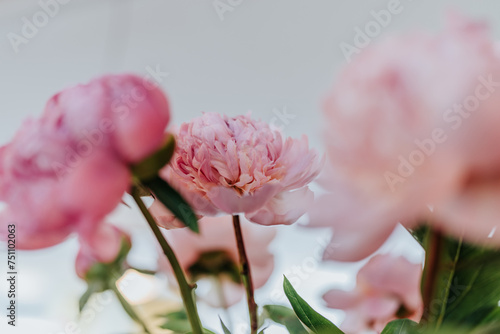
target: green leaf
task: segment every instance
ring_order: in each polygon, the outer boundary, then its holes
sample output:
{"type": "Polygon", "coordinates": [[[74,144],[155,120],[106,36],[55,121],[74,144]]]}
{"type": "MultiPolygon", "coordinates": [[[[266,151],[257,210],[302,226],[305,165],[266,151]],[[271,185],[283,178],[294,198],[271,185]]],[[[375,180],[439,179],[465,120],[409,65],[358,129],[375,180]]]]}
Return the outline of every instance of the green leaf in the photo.
{"type": "Polygon", "coordinates": [[[500,299],[500,252],[482,248],[468,244],[464,244],[458,260],[457,267],[450,286],[450,294],[447,301],[446,313],[444,321],[453,325],[475,326],[479,324],[500,323],[500,313],[498,310],[498,302],[500,299]]]}
{"type": "Polygon", "coordinates": [[[79,312],[81,313],[85,306],[88,302],[93,293],[89,288],[88,288],[82,296],[80,297],[79,302],[79,312]]]}
{"type": "Polygon", "coordinates": [[[466,327],[462,327],[444,326],[439,329],[434,329],[426,328],[425,324],[420,325],[410,320],[406,319],[400,319],[389,323],[384,329],[381,334],[499,334],[500,327],[491,325],[487,326],[483,326],[473,329],[466,327]]]}
{"type": "Polygon", "coordinates": [[[169,162],[175,150],[175,139],[173,135],[169,135],[160,149],[136,164],[131,166],[131,170],[133,175],[140,180],[143,181],[152,179],[157,176],[159,171],[169,162]]]}
{"type": "Polygon", "coordinates": [[[425,239],[428,233],[429,228],[428,226],[424,224],[420,224],[417,228],[413,229],[408,229],[408,230],[410,233],[418,243],[422,246],[424,246],[425,239]]]}
{"type": "Polygon", "coordinates": [[[493,306],[487,316],[484,317],[482,321],[482,324],[486,324],[495,323],[500,324],[500,308],[497,304],[497,306],[493,306]]]}
{"type": "Polygon", "coordinates": [[[223,330],[224,334],[231,334],[230,330],[229,330],[220,317],[219,318],[221,325],[221,326],[223,330]]]}
{"type": "MultiPolygon", "coordinates": [[[[460,241],[444,237],[440,234],[431,229],[426,229],[427,233],[423,240],[423,244],[426,251],[426,261],[422,278],[422,295],[426,296],[426,291],[431,291],[427,298],[430,301],[429,308],[424,310],[424,315],[429,323],[434,324],[438,329],[441,325],[446,314],[447,301],[449,297],[451,287],[462,248],[462,242],[460,241]],[[431,265],[430,257],[435,257],[435,266],[431,265]],[[425,278],[433,275],[435,276],[430,281],[425,278]],[[434,249],[429,251],[430,247],[434,249]]],[[[426,298],[424,296],[424,303],[426,298]]]]}
{"type": "Polygon", "coordinates": [[[90,281],[92,282],[87,282],[87,289],[84,294],[80,297],[79,302],[79,312],[83,312],[82,311],[92,295],[103,291],[106,289],[103,285],[102,282],[96,281],[90,281]]]}
{"type": "Polygon", "coordinates": [[[163,329],[167,329],[172,331],[176,333],[187,333],[191,331],[191,327],[189,321],[175,320],[171,320],[160,326],[163,329]]]}
{"type": "Polygon", "coordinates": [[[187,333],[191,331],[191,326],[188,319],[187,314],[184,309],[178,311],[172,312],[165,315],[166,320],[164,324],[160,326],[163,329],[167,329],[173,331],[177,333],[187,333]]]}
{"type": "MultiPolygon", "coordinates": [[[[435,269],[436,277],[433,282],[432,296],[428,300],[428,309],[424,310],[424,314],[428,320],[428,328],[468,328],[468,333],[472,333],[476,329],[485,330],[484,325],[492,326],[500,324],[500,313],[498,305],[500,298],[500,251],[488,249],[443,236],[440,244],[435,269]]],[[[424,240],[425,249],[429,244],[429,237],[424,240]]],[[[424,278],[426,273],[424,268],[424,278]]]]}
{"type": "Polygon", "coordinates": [[[149,188],[160,202],[164,204],[166,208],[170,210],[172,214],[185,224],[188,228],[197,233],[199,233],[198,221],[197,217],[191,208],[178,192],[172,188],[169,184],[159,177],[157,176],[152,179],[142,183],[149,188]]]}
{"type": "Polygon", "coordinates": [[[264,317],[269,319],[278,324],[280,324],[286,327],[290,334],[307,334],[307,331],[299,320],[295,314],[293,310],[287,307],[279,305],[265,305],[263,308],[264,311],[263,314],[264,317]]]}
{"type": "Polygon", "coordinates": [[[341,330],[331,322],[322,316],[309,306],[297,293],[291,284],[284,275],[284,281],[283,285],[285,294],[290,302],[294,311],[299,319],[309,328],[315,333],[344,334],[341,330]]]}
{"type": "Polygon", "coordinates": [[[132,320],[137,321],[135,322],[141,323],[141,320],[131,305],[126,301],[125,297],[119,293],[115,292],[115,294],[119,301],[122,306],[122,307],[132,320]]]}
{"type": "Polygon", "coordinates": [[[391,322],[385,327],[381,334],[410,334],[415,333],[415,329],[417,328],[418,324],[408,319],[400,319],[391,322]]]}
{"type": "MultiPolygon", "coordinates": [[[[185,309],[180,309],[180,310],[168,313],[164,315],[159,315],[160,318],[164,318],[166,320],[164,324],[160,326],[160,328],[170,330],[177,334],[192,334],[192,329],[185,309]]],[[[203,333],[206,334],[216,334],[216,333],[203,327],[203,333]]]]}

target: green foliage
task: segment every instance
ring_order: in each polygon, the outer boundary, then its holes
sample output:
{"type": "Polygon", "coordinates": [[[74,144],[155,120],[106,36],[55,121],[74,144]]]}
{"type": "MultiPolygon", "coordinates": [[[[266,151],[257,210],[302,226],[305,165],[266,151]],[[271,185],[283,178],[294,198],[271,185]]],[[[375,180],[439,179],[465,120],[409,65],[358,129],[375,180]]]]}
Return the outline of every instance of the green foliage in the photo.
{"type": "MultiPolygon", "coordinates": [[[[441,329],[468,328],[468,334],[476,330],[484,331],[500,325],[500,309],[498,305],[500,298],[500,251],[482,247],[451,238],[441,236],[439,247],[435,249],[437,257],[433,282],[432,297],[428,300],[424,312],[425,326],[430,329],[441,329]]],[[[413,236],[418,240],[429,254],[431,230],[427,227],[422,227],[412,232],[413,236]]],[[[424,279],[428,273],[428,263],[424,271],[424,278],[422,284],[427,284],[424,279]]],[[[425,261],[430,262],[427,255],[425,261]]]]}
{"type": "Polygon", "coordinates": [[[126,259],[131,247],[130,241],[123,237],[120,251],[115,261],[108,263],[96,263],[92,265],[85,275],[85,280],[87,283],[87,290],[81,297],[79,301],[79,310],[81,312],[93,294],[103,292],[107,290],[112,290],[116,280],[120,278],[128,267],[126,263],[126,259]]]}
{"type": "MultiPolygon", "coordinates": [[[[165,323],[159,328],[170,330],[176,334],[191,334],[192,332],[191,326],[185,309],[180,310],[169,313],[159,316],[165,319],[165,323]]],[[[204,334],[216,334],[209,330],[204,328],[203,331],[204,334]]]]}
{"type": "Polygon", "coordinates": [[[137,164],[130,166],[130,169],[134,177],[136,190],[139,192],[139,196],[149,196],[152,192],[160,202],[164,204],[166,208],[170,210],[172,214],[192,230],[197,233],[199,232],[197,218],[192,209],[177,191],[172,188],[169,184],[159,177],[159,172],[171,159],[175,151],[175,140],[174,136],[170,135],[166,139],[163,145],[160,149],[137,164]]]}
{"type": "Polygon", "coordinates": [[[165,315],[165,323],[159,327],[170,330],[176,333],[187,333],[191,331],[191,326],[188,319],[187,315],[184,309],[177,311],[165,315]]]}
{"type": "Polygon", "coordinates": [[[406,319],[401,319],[390,322],[384,329],[381,334],[498,334],[500,331],[500,327],[491,325],[485,326],[477,327],[473,329],[468,327],[461,326],[459,327],[446,325],[439,329],[431,329],[424,325],[420,325],[410,320],[406,319]]]}
{"type": "Polygon", "coordinates": [[[152,179],[157,176],[159,172],[170,160],[175,150],[175,139],[173,135],[169,135],[160,149],[140,162],[130,167],[133,175],[138,179],[142,181],[148,180],[152,179]]]}
{"type": "Polygon", "coordinates": [[[300,297],[286,277],[284,277],[284,281],[283,285],[285,294],[290,302],[294,311],[299,319],[310,329],[315,333],[344,334],[340,329],[327,319],[322,316],[309,306],[305,300],[300,297]]]}
{"type": "Polygon", "coordinates": [[[449,286],[450,292],[448,297],[444,319],[444,323],[466,326],[474,326],[483,324],[500,323],[500,315],[498,303],[500,299],[500,252],[482,248],[467,244],[463,244],[461,248],[454,274],[449,286]]]}
{"type": "Polygon", "coordinates": [[[300,321],[297,317],[293,310],[287,307],[279,305],[265,305],[263,308],[262,318],[269,319],[274,322],[278,324],[282,325],[286,327],[290,334],[308,334],[307,330],[305,329],[300,321]]]}
{"type": "Polygon", "coordinates": [[[418,333],[418,332],[417,328],[418,324],[408,319],[400,319],[391,322],[385,327],[381,334],[409,334],[418,333]]]}
{"type": "Polygon", "coordinates": [[[192,209],[177,191],[172,188],[168,183],[156,175],[154,178],[142,182],[144,186],[150,189],[158,200],[177,218],[193,231],[199,234],[198,219],[192,209]]]}

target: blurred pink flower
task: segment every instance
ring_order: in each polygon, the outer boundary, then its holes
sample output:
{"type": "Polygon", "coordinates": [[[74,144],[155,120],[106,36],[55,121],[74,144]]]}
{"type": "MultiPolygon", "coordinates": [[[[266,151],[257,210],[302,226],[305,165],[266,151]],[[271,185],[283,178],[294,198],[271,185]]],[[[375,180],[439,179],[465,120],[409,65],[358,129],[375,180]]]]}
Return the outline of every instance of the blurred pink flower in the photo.
{"type": "MultiPolygon", "coordinates": [[[[0,200],[7,204],[0,213],[0,225],[15,224],[18,234],[17,247],[24,249],[36,249],[54,245],[62,241],[72,232],[87,234],[92,232],[108,213],[117,206],[131,182],[129,163],[138,161],[159,148],[165,137],[165,129],[170,117],[166,97],[155,84],[132,75],[111,75],[96,79],[87,84],[67,89],[57,94],[50,99],[41,118],[27,120],[21,127],[11,142],[0,148],[0,200]]],[[[3,228],[0,234],[6,234],[3,228]]]]}
{"type": "MultiPolygon", "coordinates": [[[[221,285],[225,301],[221,299],[214,284],[203,300],[216,307],[228,307],[239,301],[244,295],[244,287],[233,280],[234,275],[238,277],[239,258],[232,222],[232,217],[227,215],[219,217],[204,217],[199,222],[200,234],[196,234],[185,228],[166,231],[164,234],[174,250],[182,267],[189,277],[197,279],[202,278],[208,278],[217,279],[221,285]]],[[[250,223],[242,218],[241,223],[247,255],[249,260],[254,286],[257,289],[263,286],[269,278],[274,268],[274,258],[268,248],[276,233],[275,229],[258,226],[250,223]]],[[[165,260],[164,256],[159,257],[159,267],[171,274],[170,264],[165,260]]]]}
{"type": "Polygon", "coordinates": [[[16,224],[18,236],[16,246],[21,249],[36,249],[54,245],[62,241],[72,232],[85,229],[92,229],[103,217],[117,206],[130,181],[130,177],[127,167],[118,161],[105,151],[98,150],[58,176],[58,165],[67,159],[72,149],[73,142],[68,140],[66,129],[62,127],[54,127],[46,123],[45,119],[26,121],[10,143],[2,147],[0,155],[0,201],[7,203],[6,208],[0,212],[0,225],[16,224]]]}
{"type": "Polygon", "coordinates": [[[178,188],[199,214],[212,215],[221,212],[232,214],[245,213],[249,220],[263,225],[292,224],[305,212],[312,201],[313,195],[307,186],[316,176],[319,171],[321,162],[316,151],[310,150],[305,135],[301,139],[283,138],[281,132],[260,121],[253,120],[248,116],[227,117],[214,113],[204,113],[202,116],[180,126],[177,138],[177,150],[171,164],[162,171],[162,176],[178,188]]]}
{"type": "Polygon", "coordinates": [[[154,152],[162,143],[165,137],[165,130],[170,118],[170,114],[168,102],[164,94],[157,84],[134,75],[126,74],[122,75],[109,75],[95,79],[84,85],[78,85],[60,92],[51,98],[46,106],[44,117],[51,118],[53,122],[65,126],[81,147],[88,146],[107,146],[113,149],[119,156],[127,162],[137,162],[154,152]]]}
{"type": "Polygon", "coordinates": [[[373,256],[358,272],[356,288],[352,291],[330,290],[323,296],[329,308],[343,309],[346,313],[346,317],[341,327],[347,333],[360,333],[366,330],[375,330],[380,333],[387,323],[398,318],[408,318],[418,323],[423,313],[423,304],[420,294],[420,280],[422,272],[422,265],[411,263],[403,257],[395,257],[386,254],[373,256]]]}
{"type": "MultiPolygon", "coordinates": [[[[500,164],[500,151],[494,149],[499,140],[500,109],[500,62],[485,24],[470,22],[456,15],[451,15],[448,29],[436,36],[416,33],[390,38],[365,50],[345,68],[327,101],[324,110],[328,124],[327,149],[330,165],[321,182],[331,192],[319,199],[311,214],[311,227],[333,227],[334,235],[324,258],[351,261],[360,260],[375,251],[389,236],[398,222],[409,228],[426,219],[436,226],[456,235],[464,234],[470,240],[483,242],[500,217],[498,208],[499,188],[490,182],[488,189],[475,182],[471,185],[467,180],[491,180],[492,175],[497,175],[500,164]],[[489,192],[491,207],[477,197],[484,190],[494,190],[497,194],[489,192]],[[434,215],[429,214],[428,205],[434,206],[434,215]],[[472,114],[468,111],[471,104],[475,104],[472,114]]],[[[500,243],[500,235],[491,241],[500,243]]]]}
{"type": "Polygon", "coordinates": [[[108,264],[113,262],[116,260],[122,249],[123,244],[126,243],[130,248],[131,241],[129,236],[118,228],[108,223],[101,223],[92,233],[80,236],[80,248],[75,263],[76,273],[80,278],[85,279],[87,273],[94,264],[101,263],[108,264]]]}

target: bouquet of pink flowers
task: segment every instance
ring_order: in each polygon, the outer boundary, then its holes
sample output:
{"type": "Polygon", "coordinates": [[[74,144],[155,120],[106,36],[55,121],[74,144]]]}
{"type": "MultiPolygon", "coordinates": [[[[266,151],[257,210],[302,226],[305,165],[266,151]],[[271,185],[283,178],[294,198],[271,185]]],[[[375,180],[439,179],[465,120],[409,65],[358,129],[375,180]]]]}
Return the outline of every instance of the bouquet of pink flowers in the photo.
{"type": "MultiPolygon", "coordinates": [[[[134,75],[110,75],[64,90],[50,98],[41,117],[26,120],[11,141],[0,148],[0,200],[5,204],[0,212],[1,238],[8,241],[15,231],[17,249],[36,250],[59,244],[71,235],[78,235],[80,246],[75,265],[77,275],[89,285],[80,302],[81,312],[91,296],[111,289],[127,313],[147,333],[154,333],[159,329],[136,311],[116,285],[129,266],[126,256],[134,245],[130,235],[108,222],[106,216],[120,204],[125,193],[130,194],[161,249],[158,271],[167,275],[170,287],[182,297],[183,309],[167,314],[162,328],[178,333],[215,333],[202,324],[198,310],[198,301],[226,310],[242,299],[247,300],[249,333],[265,333],[270,323],[282,326],[293,334],[311,333],[328,334],[377,332],[382,334],[453,333],[500,333],[500,234],[496,232],[500,217],[500,152],[494,148],[500,143],[500,50],[489,35],[488,26],[452,14],[445,30],[437,35],[418,32],[392,37],[368,47],[343,69],[324,104],[325,155],[309,147],[307,136],[287,138],[280,129],[247,115],[232,117],[208,112],[167,132],[171,112],[167,98],[157,85],[134,75]],[[353,290],[332,289],[322,296],[328,308],[345,310],[345,319],[338,325],[319,314],[301,296],[287,278],[283,277],[283,290],[291,306],[259,303],[253,292],[265,285],[276,267],[270,245],[277,233],[276,225],[292,225],[305,214],[308,218],[307,228],[333,232],[323,255],[323,261],[367,261],[358,272],[353,290]],[[415,238],[425,252],[424,263],[413,263],[402,256],[376,252],[398,226],[415,238]],[[204,294],[199,291],[196,283],[208,278],[212,285],[204,294]],[[316,197],[309,185],[316,180],[325,189],[316,197]]],[[[234,330],[220,319],[220,330],[226,334],[234,330]]]]}

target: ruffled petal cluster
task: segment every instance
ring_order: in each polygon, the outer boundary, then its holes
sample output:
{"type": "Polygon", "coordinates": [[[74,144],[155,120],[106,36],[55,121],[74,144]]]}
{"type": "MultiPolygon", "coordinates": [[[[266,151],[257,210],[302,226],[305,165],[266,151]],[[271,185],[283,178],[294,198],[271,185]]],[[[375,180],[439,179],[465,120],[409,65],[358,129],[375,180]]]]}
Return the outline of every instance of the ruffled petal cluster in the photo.
{"type": "Polygon", "coordinates": [[[280,131],[271,127],[266,123],[254,120],[249,115],[232,117],[224,116],[214,113],[206,113],[202,116],[180,126],[177,136],[177,150],[170,165],[162,171],[162,176],[175,186],[187,199],[200,215],[214,215],[220,212],[230,214],[244,213],[249,220],[263,225],[292,224],[304,213],[312,202],[314,196],[307,186],[317,175],[322,164],[316,151],[309,149],[306,136],[300,139],[284,138],[280,131]]]}

